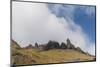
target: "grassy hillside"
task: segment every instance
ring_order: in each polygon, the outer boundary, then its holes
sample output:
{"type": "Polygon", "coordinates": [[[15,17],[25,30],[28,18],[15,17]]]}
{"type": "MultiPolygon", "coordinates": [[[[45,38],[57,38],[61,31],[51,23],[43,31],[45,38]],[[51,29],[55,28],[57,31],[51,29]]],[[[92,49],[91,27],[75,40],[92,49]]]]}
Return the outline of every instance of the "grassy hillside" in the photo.
{"type": "Polygon", "coordinates": [[[19,47],[17,43],[13,41],[11,46],[12,48],[12,64],[19,65],[35,64],[40,64],[55,63],[69,62],[84,61],[90,61],[95,60],[95,57],[91,56],[87,54],[82,53],[78,51],[76,51],[72,49],[53,49],[45,51],[41,51],[35,48],[31,48],[25,49],[27,48],[21,48],[20,45],[19,47]]]}

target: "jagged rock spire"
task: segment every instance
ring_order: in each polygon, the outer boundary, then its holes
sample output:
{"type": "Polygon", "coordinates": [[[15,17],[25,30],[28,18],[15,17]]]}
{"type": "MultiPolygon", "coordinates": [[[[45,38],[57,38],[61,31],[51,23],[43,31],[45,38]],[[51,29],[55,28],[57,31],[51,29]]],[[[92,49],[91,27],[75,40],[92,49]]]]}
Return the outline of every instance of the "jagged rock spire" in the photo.
{"type": "Polygon", "coordinates": [[[75,47],[70,41],[68,37],[67,42],[67,48],[70,49],[75,49],[75,47]]]}

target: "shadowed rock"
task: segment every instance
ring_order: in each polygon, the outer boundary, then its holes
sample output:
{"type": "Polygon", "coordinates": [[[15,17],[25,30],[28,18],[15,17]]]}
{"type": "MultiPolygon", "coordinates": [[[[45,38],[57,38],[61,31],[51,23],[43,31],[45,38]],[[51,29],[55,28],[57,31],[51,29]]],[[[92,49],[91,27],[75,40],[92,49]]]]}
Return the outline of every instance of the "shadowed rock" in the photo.
{"type": "Polygon", "coordinates": [[[60,48],[62,49],[66,49],[67,47],[67,45],[63,42],[62,41],[60,48]]]}
{"type": "Polygon", "coordinates": [[[59,49],[60,47],[58,42],[54,41],[49,41],[47,45],[45,46],[45,50],[54,49],[59,49]]]}
{"type": "Polygon", "coordinates": [[[35,43],[35,48],[38,48],[39,47],[38,43],[35,43]]]}
{"type": "Polygon", "coordinates": [[[69,39],[67,39],[67,49],[75,49],[75,46],[71,43],[69,39]]]}

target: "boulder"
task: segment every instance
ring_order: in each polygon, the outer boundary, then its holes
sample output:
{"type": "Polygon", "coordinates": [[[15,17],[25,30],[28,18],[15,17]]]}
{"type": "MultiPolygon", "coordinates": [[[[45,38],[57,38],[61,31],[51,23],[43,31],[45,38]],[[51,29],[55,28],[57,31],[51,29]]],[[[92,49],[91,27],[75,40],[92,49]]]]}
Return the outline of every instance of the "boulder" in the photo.
{"type": "Polygon", "coordinates": [[[67,45],[63,42],[62,41],[60,48],[62,49],[66,49],[67,47],[67,45]]]}
{"type": "Polygon", "coordinates": [[[45,49],[47,50],[52,49],[56,49],[60,48],[59,43],[55,41],[49,41],[46,46],[45,49]]]}

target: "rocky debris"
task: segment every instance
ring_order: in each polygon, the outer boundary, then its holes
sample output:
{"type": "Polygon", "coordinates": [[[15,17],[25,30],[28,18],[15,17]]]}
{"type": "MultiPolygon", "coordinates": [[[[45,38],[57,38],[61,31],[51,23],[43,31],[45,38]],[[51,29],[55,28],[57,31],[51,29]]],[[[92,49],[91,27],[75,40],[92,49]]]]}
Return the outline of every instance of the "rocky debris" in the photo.
{"type": "Polygon", "coordinates": [[[60,47],[59,43],[55,41],[49,41],[45,47],[45,50],[54,49],[59,49],[60,47]]]}
{"type": "Polygon", "coordinates": [[[67,45],[63,42],[62,41],[60,48],[62,49],[66,49],[67,47],[67,45]]]}
{"type": "Polygon", "coordinates": [[[75,46],[71,43],[69,39],[67,39],[67,49],[75,49],[75,46]]]}

